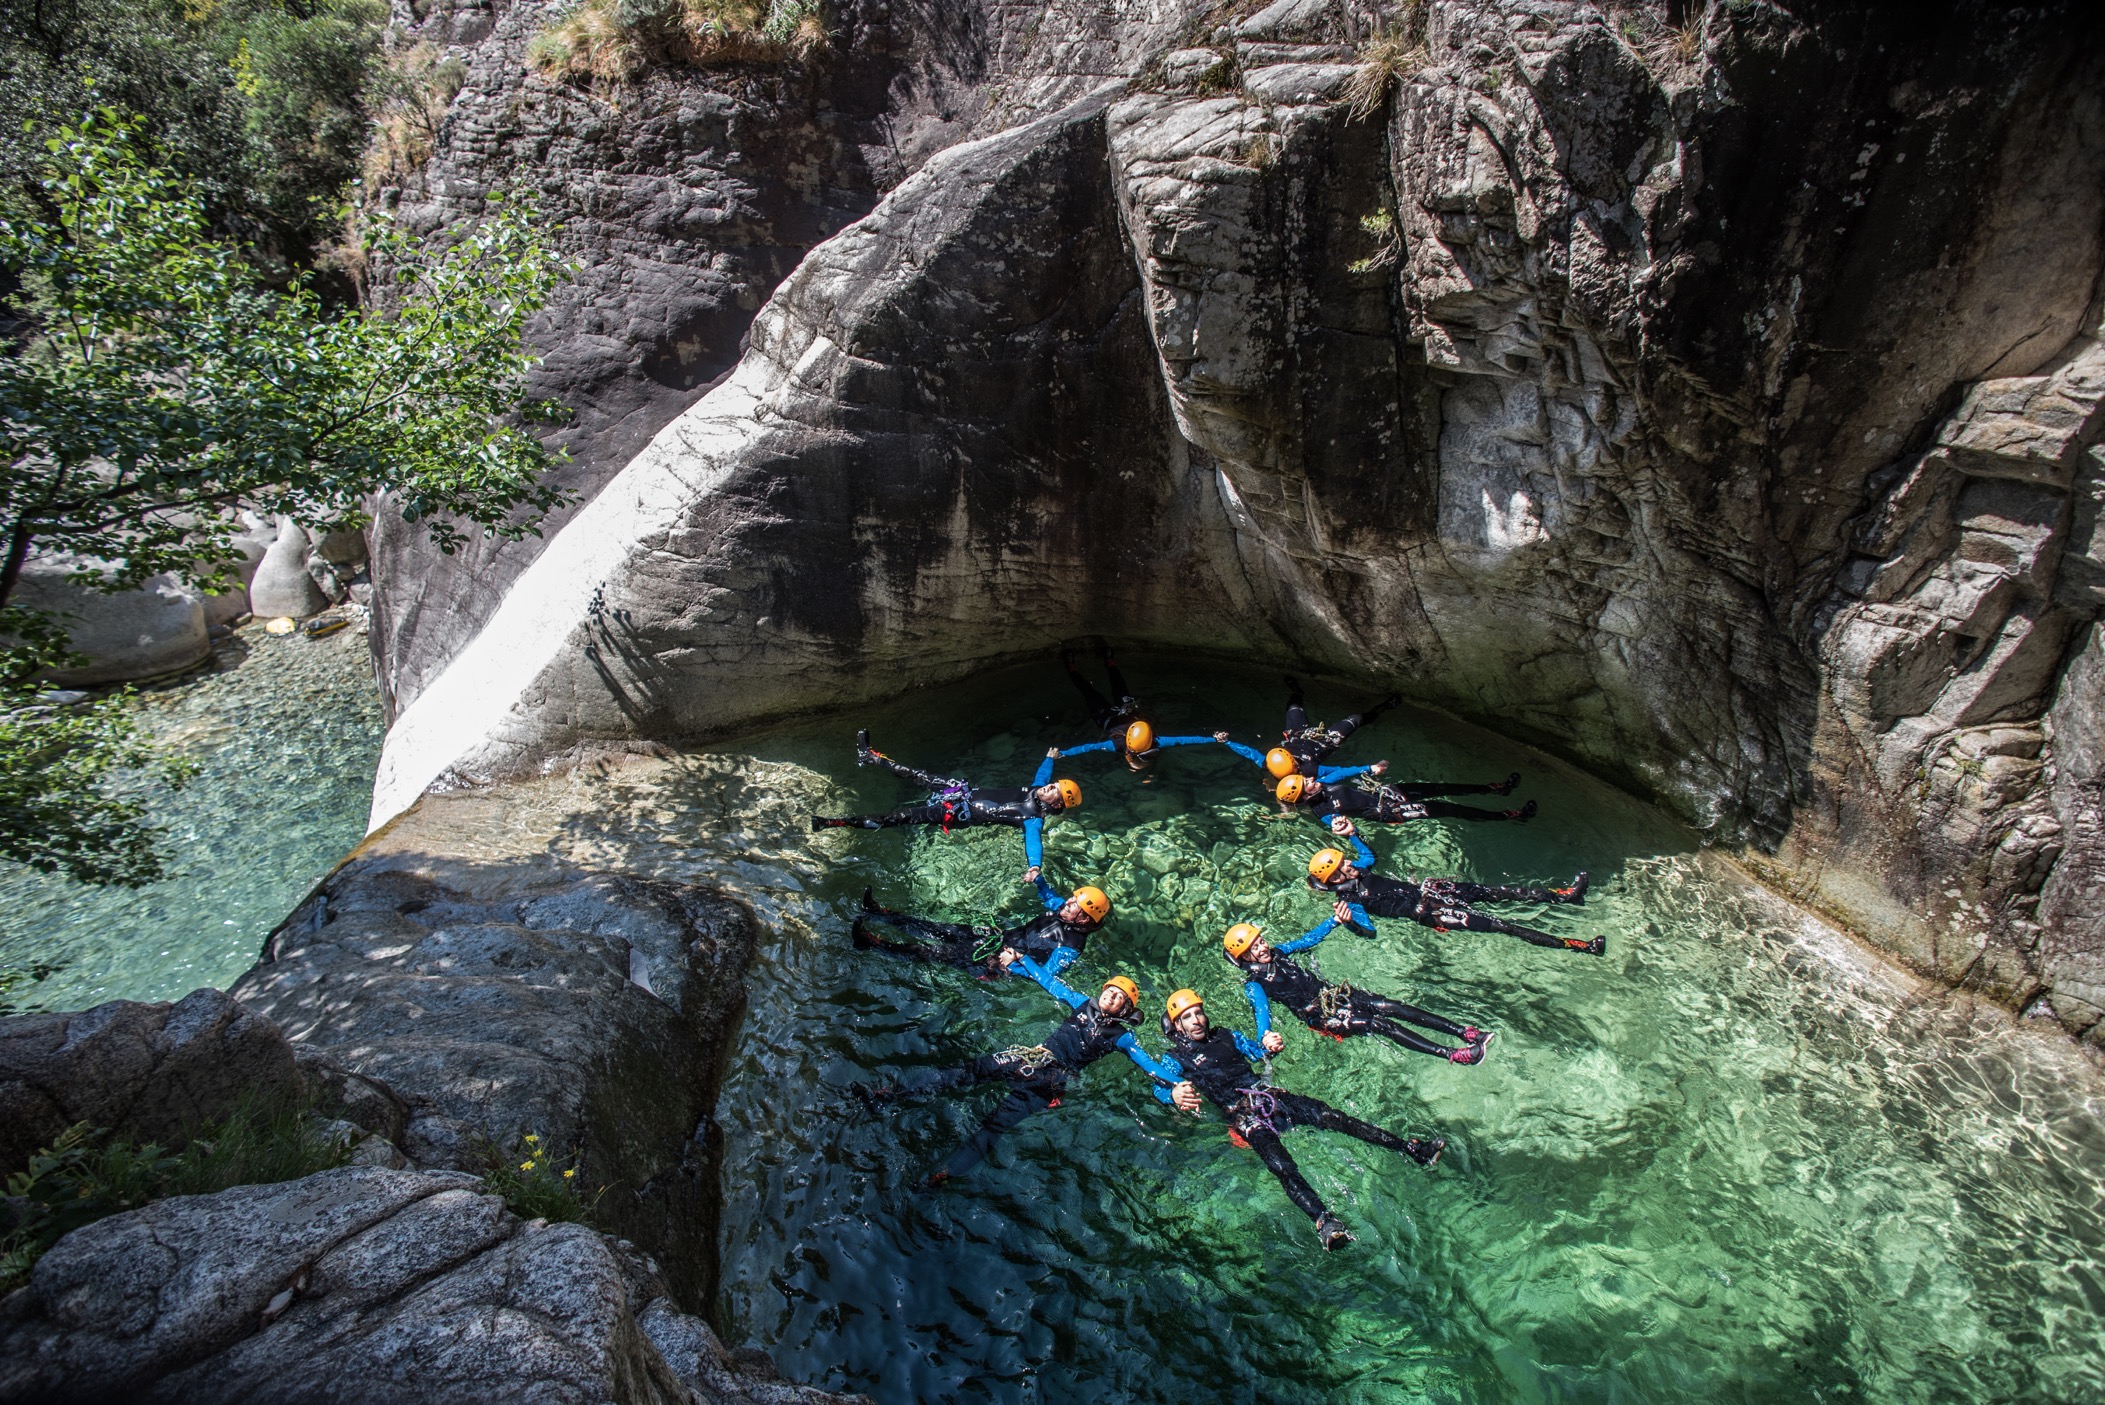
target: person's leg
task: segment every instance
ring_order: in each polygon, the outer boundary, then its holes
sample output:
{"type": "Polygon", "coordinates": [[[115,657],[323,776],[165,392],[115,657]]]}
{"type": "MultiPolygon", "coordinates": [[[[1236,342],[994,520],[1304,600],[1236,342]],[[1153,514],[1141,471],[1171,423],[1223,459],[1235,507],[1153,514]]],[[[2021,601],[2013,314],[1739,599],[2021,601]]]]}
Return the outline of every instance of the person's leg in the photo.
{"type": "MultiPolygon", "coordinates": [[[[1435,800],[1418,801],[1416,808],[1422,812],[1422,817],[1480,821],[1508,821],[1529,818],[1530,814],[1523,809],[1496,811],[1435,800]]],[[[1477,787],[1482,790],[1488,787],[1477,787]]]]}
{"type": "Polygon", "coordinates": [[[1587,952],[1596,955],[1605,954],[1605,938],[1600,936],[1589,938],[1563,938],[1483,913],[1470,910],[1462,912],[1444,914],[1438,925],[1453,929],[1499,933],[1514,936],[1539,947],[1587,952]]]}
{"type": "Polygon", "coordinates": [[[1031,1116],[1044,1110],[1057,1100],[1057,1090],[1051,1085],[1035,1080],[1017,1083],[967,1140],[949,1158],[942,1169],[922,1183],[924,1188],[968,1171],[988,1155],[1001,1136],[1031,1116]]]}
{"type": "Polygon", "coordinates": [[[945,820],[944,805],[939,802],[925,802],[915,805],[905,806],[883,814],[839,817],[812,816],[812,826],[815,831],[831,828],[848,827],[867,829],[920,825],[942,825],[945,820]]]}
{"type": "Polygon", "coordinates": [[[1305,701],[1300,683],[1293,676],[1287,675],[1285,680],[1289,693],[1285,724],[1288,731],[1299,731],[1308,727],[1309,721],[1305,707],[1305,701]]]}
{"type": "Polygon", "coordinates": [[[1541,904],[1555,904],[1564,900],[1555,892],[1545,888],[1522,885],[1487,885],[1456,881],[1452,887],[1452,896],[1459,902],[1471,904],[1482,902],[1525,902],[1541,904]]]}
{"type": "Polygon", "coordinates": [[[1118,699],[1121,706],[1132,700],[1132,694],[1119,666],[1109,647],[1105,646],[1100,653],[1100,659],[1106,669],[1112,697],[1118,699]]]}
{"type": "Polygon", "coordinates": [[[1277,1179],[1290,1200],[1314,1221],[1320,1222],[1327,1213],[1326,1207],[1318,1194],[1301,1173],[1277,1132],[1270,1127],[1238,1125],[1238,1132],[1277,1179]]]}
{"type": "Polygon", "coordinates": [[[1493,794],[1503,795],[1510,794],[1520,778],[1515,772],[1507,781],[1489,784],[1475,784],[1415,781],[1391,782],[1389,787],[1400,791],[1413,800],[1456,795],[1493,794]]]}
{"type": "Polygon", "coordinates": [[[1090,716],[1101,724],[1101,719],[1114,711],[1112,704],[1094,684],[1077,670],[1063,652],[1062,659],[1070,680],[1081,695],[1090,716]]]}
{"type": "Polygon", "coordinates": [[[857,918],[850,933],[858,949],[877,951],[903,959],[929,961],[975,971],[985,964],[974,956],[980,937],[970,926],[892,913],[869,913],[857,918]],[[931,944],[885,937],[877,929],[882,924],[931,938],[931,944]]]}
{"type": "Polygon", "coordinates": [[[1348,1135],[1367,1143],[1405,1154],[1422,1165],[1430,1166],[1436,1162],[1445,1145],[1443,1138],[1401,1137],[1380,1127],[1349,1115],[1315,1098],[1295,1093],[1279,1094],[1282,1113],[1295,1126],[1315,1127],[1348,1135]]]}
{"type": "Polygon", "coordinates": [[[1355,1013],[1371,1018],[1380,1017],[1395,1021],[1402,1021],[1473,1043],[1480,1037],[1473,1027],[1461,1025],[1444,1017],[1387,996],[1355,989],[1352,998],[1355,1013]]]}

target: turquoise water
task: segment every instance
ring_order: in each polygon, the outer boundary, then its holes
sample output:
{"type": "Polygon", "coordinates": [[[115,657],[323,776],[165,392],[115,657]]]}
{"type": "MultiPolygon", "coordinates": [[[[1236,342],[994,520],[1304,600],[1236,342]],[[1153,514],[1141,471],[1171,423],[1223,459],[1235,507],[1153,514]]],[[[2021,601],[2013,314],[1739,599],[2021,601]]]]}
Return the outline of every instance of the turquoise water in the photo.
{"type": "Polygon", "coordinates": [[[364,632],[351,628],[327,638],[273,637],[251,624],[221,646],[207,670],[140,695],[140,718],[165,749],[198,762],[199,773],[182,791],[147,786],[150,812],[165,834],[171,877],[142,889],[93,888],[13,865],[0,865],[0,968],[58,961],[62,968],[42,983],[17,989],[14,999],[25,1008],[81,1008],[113,999],[173,1000],[201,986],[225,986],[253,963],[264,936],[363,835],[383,726],[364,632]]]}
{"type": "MultiPolygon", "coordinates": [[[[1453,1146],[1432,1173],[1345,1138],[1296,1130],[1287,1144],[1360,1242],[1328,1255],[1252,1154],[1228,1143],[1217,1120],[1163,1110],[1128,1065],[1098,1065],[1062,1107],[1025,1124],[978,1170],[930,1195],[909,1190],[991,1106],[994,1090],[866,1115],[847,1087],[1043,1036],[1059,1012],[1028,982],[986,983],[851,951],[846,926],[865,881],[894,906],[958,918],[1014,920],[1032,911],[1015,834],[802,833],[812,804],[884,808],[906,797],[903,782],[847,764],[852,720],[787,730],[687,760],[637,794],[607,793],[568,843],[575,857],[620,850],[647,868],[737,882],[772,922],[720,1114],[728,1138],[723,1305],[732,1339],[769,1347],[788,1376],[898,1401],[1798,1401],[2093,1400],[2105,1395],[2105,1142],[2092,1071],[2067,1041],[1924,994],[1697,854],[1686,835],[1634,801],[1483,734],[1432,718],[1392,716],[1349,745],[1348,759],[1392,758],[1398,774],[1490,779],[1519,768],[1543,813],[1531,826],[1417,824],[1374,836],[1387,867],[1494,878],[1596,875],[1587,907],[1541,914],[1542,926],[1612,936],[1606,960],[1542,951],[1506,938],[1387,924],[1378,942],[1335,937],[1318,951],[1324,972],[1501,1031],[1492,1061],[1457,1068],[1368,1039],[1336,1044],[1290,1026],[1276,1079],[1399,1130],[1438,1130],[1453,1146]]],[[[1088,795],[1080,817],[1051,826],[1048,865],[1059,882],[1100,882],[1119,906],[1075,978],[1130,971],[1150,1001],[1187,982],[1245,1031],[1250,1019],[1216,941],[1233,919],[1298,934],[1322,912],[1298,878],[1318,831],[1257,802],[1249,765],[1211,747],[1169,753],[1146,785],[1100,757],[1068,763],[1088,795]]],[[[1075,702],[1050,668],[988,678],[871,713],[878,743],[893,754],[996,784],[1026,777],[1047,743],[1088,739],[1075,702]]],[[[1224,725],[1252,743],[1275,733],[1282,697],[1272,676],[1138,667],[1132,680],[1174,731],[1224,725]]],[[[1317,689],[1315,712],[1339,715],[1359,699],[1317,689]]]]}

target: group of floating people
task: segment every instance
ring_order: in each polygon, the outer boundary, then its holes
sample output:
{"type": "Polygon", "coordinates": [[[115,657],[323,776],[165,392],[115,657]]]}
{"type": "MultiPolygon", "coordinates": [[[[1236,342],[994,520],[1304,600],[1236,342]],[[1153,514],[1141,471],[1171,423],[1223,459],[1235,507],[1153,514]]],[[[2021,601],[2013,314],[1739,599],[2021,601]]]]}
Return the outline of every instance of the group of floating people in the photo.
{"type": "Polygon", "coordinates": [[[1588,890],[1588,873],[1560,887],[1502,886],[1385,875],[1359,832],[1359,823],[1401,824],[1423,819],[1526,822],[1538,806],[1492,809],[1452,803],[1442,796],[1512,794],[1519,773],[1488,785],[1385,781],[1387,762],[1351,767],[1326,764],[1347,739],[1401,701],[1394,695],[1331,726],[1310,721],[1300,686],[1291,676],[1281,744],[1261,752],[1220,732],[1194,736],[1157,736],[1107,647],[1100,653],[1112,692],[1102,693],[1063,652],[1061,660],[1104,738],[1084,745],[1050,749],[1027,787],[992,788],[915,769],[875,749],[866,730],[857,734],[857,764],[883,766],[925,790],[925,799],[881,814],[812,818],[812,829],[936,826],[943,830],[998,825],[1022,829],[1029,880],[1043,904],[1039,915],[1004,929],[942,921],[885,908],[867,888],[851,931],[855,947],[901,958],[946,964],[990,980],[1020,971],[1072,1012],[1039,1045],[1005,1049],[907,1081],[855,1088],[873,1113],[888,1103],[990,1083],[1006,1086],[1006,1096],[942,1167],[918,1183],[927,1189],[978,1164],[1007,1130],[1064,1100],[1071,1080],[1099,1059],[1122,1053],[1151,1080],[1157,1100],[1191,1114],[1210,1101],[1223,1113],[1232,1141],[1253,1150],[1312,1221],[1326,1250],[1354,1239],[1300,1172],[1281,1135],[1295,1127],[1323,1128],[1401,1153],[1426,1168],[1440,1160],[1444,1138],[1402,1136],[1271,1082],[1270,1061],[1286,1044],[1273,1025],[1274,1008],[1285,1009],[1312,1031],[1337,1040],[1376,1034],[1406,1049],[1464,1066],[1483,1063],[1494,1033],[1322,976],[1296,961],[1342,927],[1373,938],[1375,917],[1409,920],[1434,929],[1502,933],[1541,947],[1602,956],[1606,937],[1561,937],[1477,909],[1482,903],[1581,904],[1588,890]],[[1167,996],[1160,1028],[1167,1052],[1153,1055],[1139,1041],[1142,991],[1125,973],[1109,974],[1092,999],[1063,980],[1113,912],[1104,889],[1085,882],[1063,895],[1043,872],[1043,824],[1081,806],[1081,787],[1052,773],[1061,758],[1109,751],[1134,773],[1147,771],[1168,747],[1222,745],[1257,766],[1280,809],[1324,821],[1334,842],[1308,858],[1307,885],[1330,902],[1330,914],[1309,931],[1275,946],[1254,923],[1236,922],[1222,936],[1222,955],[1239,971],[1254,1018],[1256,1038],[1213,1021],[1199,993],[1184,987],[1167,996]]]}

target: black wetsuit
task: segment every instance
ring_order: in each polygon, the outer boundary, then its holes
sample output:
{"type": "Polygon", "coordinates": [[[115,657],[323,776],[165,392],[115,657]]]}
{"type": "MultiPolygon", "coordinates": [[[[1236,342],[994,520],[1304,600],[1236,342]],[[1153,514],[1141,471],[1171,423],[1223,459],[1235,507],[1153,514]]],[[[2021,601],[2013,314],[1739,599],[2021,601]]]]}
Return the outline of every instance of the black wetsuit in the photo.
{"type": "MultiPolygon", "coordinates": [[[[1438,1031],[1469,1044],[1473,1029],[1400,1001],[1342,983],[1330,983],[1275,949],[1269,960],[1261,963],[1230,958],[1243,974],[1248,985],[1261,989],[1270,1004],[1286,1007],[1311,1030],[1337,1038],[1378,1034],[1414,1051],[1448,1060],[1461,1046],[1440,1046],[1405,1027],[1405,1022],[1438,1031]]],[[[1259,1037],[1268,1031],[1269,1017],[1260,1014],[1259,1037]]]]}
{"type": "Polygon", "coordinates": [[[1372,722],[1400,701],[1394,695],[1357,714],[1349,715],[1332,726],[1310,725],[1300,684],[1290,676],[1285,680],[1289,688],[1289,699],[1282,745],[1295,759],[1300,774],[1315,776],[1322,759],[1340,746],[1357,729],[1372,722]]]}
{"type": "Polygon", "coordinates": [[[1141,720],[1141,710],[1137,699],[1131,695],[1121,671],[1109,651],[1105,650],[1101,655],[1112,691],[1118,699],[1115,703],[1078,671],[1063,652],[1062,661],[1070,679],[1083,698],[1092,720],[1106,737],[1120,736],[1132,722],[1141,720]]]}
{"type": "Polygon", "coordinates": [[[1263,1086],[1235,1034],[1222,1026],[1210,1026],[1204,1040],[1187,1039],[1166,1019],[1162,1022],[1171,1055],[1187,1080],[1225,1113],[1231,1131],[1249,1146],[1278,1179],[1289,1198],[1313,1220],[1322,1221],[1327,1207],[1300,1172],[1280,1134],[1294,1127],[1321,1127],[1425,1161],[1438,1154],[1416,1138],[1406,1139],[1340,1111],[1315,1098],[1263,1086]]]}
{"type": "Polygon", "coordinates": [[[1365,914],[1409,919],[1436,930],[1465,930],[1509,934],[1540,947],[1597,951],[1595,939],[1563,938],[1473,910],[1468,904],[1489,901],[1509,901],[1557,905],[1578,900],[1570,895],[1538,887],[1483,885],[1457,880],[1426,880],[1421,883],[1366,871],[1376,861],[1371,851],[1355,836],[1351,840],[1357,851],[1360,872],[1350,880],[1319,883],[1311,877],[1310,886],[1362,909],[1365,914]]]}
{"type": "Polygon", "coordinates": [[[1513,820],[1525,817],[1522,810],[1493,811],[1425,798],[1436,794],[1505,793],[1498,785],[1463,785],[1442,786],[1434,784],[1384,785],[1373,791],[1347,783],[1328,783],[1320,796],[1301,802],[1300,807],[1324,823],[1337,814],[1380,823],[1400,823],[1429,818],[1446,818],[1479,821],[1513,820]]]}
{"type": "Polygon", "coordinates": [[[930,790],[931,799],[878,815],[845,817],[827,822],[831,825],[871,829],[907,825],[936,825],[946,829],[993,824],[1023,827],[1030,820],[1044,818],[1049,812],[1037,802],[1032,787],[980,788],[963,781],[933,775],[872,751],[868,759],[930,790]]]}
{"type": "Polygon", "coordinates": [[[1071,1078],[1102,1058],[1122,1052],[1153,1077],[1173,1076],[1175,1069],[1148,1056],[1132,1035],[1133,1021],[1115,1018],[1053,978],[1040,978],[1050,991],[1073,1004],[1073,1013],[1034,1048],[1016,1047],[910,1081],[881,1096],[931,1093],[992,1082],[1007,1083],[1009,1091],[969,1138],[947,1160],[941,1176],[962,1174],[983,1159],[1002,1135],[1032,1115],[1059,1105],[1071,1078]]]}
{"type": "Polygon", "coordinates": [[[1004,947],[1059,971],[1081,954],[1098,924],[1069,922],[1056,909],[1047,911],[1021,924],[1005,929],[941,921],[872,907],[856,920],[852,931],[856,945],[904,958],[948,964],[990,978],[1003,974],[997,956],[1004,947]],[[880,923],[933,939],[933,943],[900,941],[881,936],[871,929],[880,923]],[[1056,959],[1063,949],[1071,955],[1056,959]]]}

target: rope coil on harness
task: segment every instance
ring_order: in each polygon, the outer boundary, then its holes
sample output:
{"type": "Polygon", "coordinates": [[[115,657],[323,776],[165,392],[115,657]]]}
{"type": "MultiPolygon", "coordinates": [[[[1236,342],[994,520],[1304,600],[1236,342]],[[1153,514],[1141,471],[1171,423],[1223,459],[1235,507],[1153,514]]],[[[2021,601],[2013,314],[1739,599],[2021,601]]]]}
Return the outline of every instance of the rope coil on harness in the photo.
{"type": "Polygon", "coordinates": [[[1243,1088],[1236,1109],[1236,1121],[1251,1130],[1262,1129],[1276,1133],[1274,1119],[1279,1115],[1278,1090],[1266,1085],[1254,1085],[1243,1088]]]}
{"type": "Polygon", "coordinates": [[[1353,989],[1348,982],[1322,986],[1318,993],[1318,1003],[1322,1023],[1327,1026],[1342,1027],[1351,1022],[1353,989]]]}
{"type": "Polygon", "coordinates": [[[976,962],[984,962],[992,959],[1003,947],[1003,933],[997,928],[982,924],[973,924],[971,930],[976,939],[972,952],[972,959],[976,962]]]}
{"type": "Polygon", "coordinates": [[[998,1061],[1007,1066],[1011,1066],[1023,1077],[1033,1077],[1056,1061],[1054,1055],[1044,1046],[1018,1046],[1007,1047],[997,1057],[998,1061]]]}

